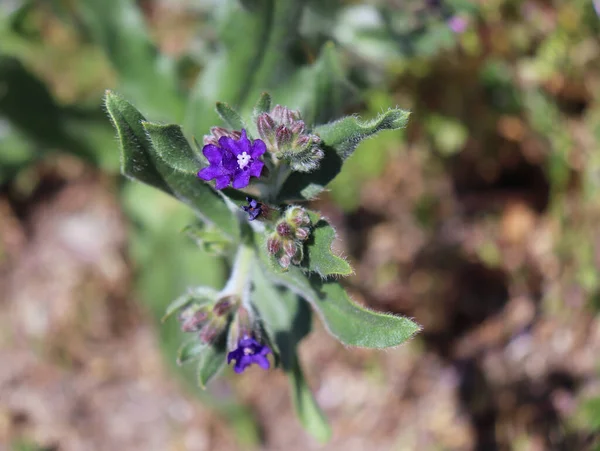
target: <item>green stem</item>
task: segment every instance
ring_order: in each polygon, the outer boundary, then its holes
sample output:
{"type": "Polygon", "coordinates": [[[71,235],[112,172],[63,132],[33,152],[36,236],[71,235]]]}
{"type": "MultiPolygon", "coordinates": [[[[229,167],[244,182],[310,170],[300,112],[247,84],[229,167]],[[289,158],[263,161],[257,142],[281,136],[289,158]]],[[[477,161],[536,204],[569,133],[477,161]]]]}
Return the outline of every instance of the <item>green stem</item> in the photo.
{"type": "Polygon", "coordinates": [[[240,245],[234,260],[232,272],[226,285],[222,291],[222,295],[234,295],[239,296],[242,300],[249,287],[250,274],[254,257],[254,249],[245,245],[240,245]]]}

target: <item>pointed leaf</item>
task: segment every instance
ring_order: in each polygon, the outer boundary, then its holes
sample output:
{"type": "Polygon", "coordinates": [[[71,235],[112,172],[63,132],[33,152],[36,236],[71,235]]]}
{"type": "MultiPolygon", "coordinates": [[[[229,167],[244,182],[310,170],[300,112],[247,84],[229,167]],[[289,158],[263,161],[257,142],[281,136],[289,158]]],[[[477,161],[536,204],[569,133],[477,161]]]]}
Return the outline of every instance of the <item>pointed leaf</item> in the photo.
{"type": "Polygon", "coordinates": [[[290,380],[292,398],[297,414],[305,429],[321,442],[325,442],[330,438],[331,432],[325,416],[319,407],[313,395],[304,378],[297,354],[296,348],[301,339],[309,333],[311,326],[311,311],[307,304],[292,292],[282,287],[277,288],[267,279],[260,264],[255,264],[253,268],[254,291],[252,293],[252,302],[256,306],[268,332],[279,353],[282,365],[290,380]]]}
{"type": "Polygon", "coordinates": [[[293,172],[284,185],[279,195],[279,201],[293,199],[309,199],[313,198],[323,191],[329,182],[340,172],[343,163],[353,152],[361,141],[370,137],[383,130],[396,130],[404,127],[408,120],[409,112],[395,108],[369,121],[362,121],[353,116],[349,116],[335,122],[317,127],[314,132],[321,137],[325,156],[317,170],[307,174],[293,172]]]}
{"type": "Polygon", "coordinates": [[[215,299],[218,292],[214,288],[199,286],[182,295],[169,304],[161,320],[163,322],[176,312],[185,307],[193,302],[196,305],[202,305],[211,302],[215,299]]]}
{"type": "Polygon", "coordinates": [[[225,334],[223,334],[215,343],[208,345],[200,355],[197,370],[197,382],[202,389],[206,388],[206,386],[222,369],[225,365],[226,361],[226,343],[225,334]]]}
{"type": "Polygon", "coordinates": [[[254,107],[253,112],[253,116],[255,118],[261,114],[270,112],[271,108],[271,95],[267,92],[262,92],[257,102],[254,107]]]}
{"type": "Polygon", "coordinates": [[[182,345],[178,351],[177,364],[182,365],[188,362],[193,359],[197,358],[204,350],[206,348],[206,344],[198,340],[197,338],[182,345]]]}
{"type": "Polygon", "coordinates": [[[216,102],[216,108],[217,112],[222,119],[228,126],[234,130],[241,130],[247,128],[242,118],[238,112],[234,110],[231,106],[226,103],[222,102],[216,102]]]}
{"type": "Polygon", "coordinates": [[[186,293],[176,299],[170,304],[168,306],[163,317],[162,316],[161,322],[163,322],[176,312],[189,304],[193,301],[193,297],[188,293],[186,293]]]}
{"type": "Polygon", "coordinates": [[[318,405],[311,390],[306,381],[297,356],[296,356],[292,370],[288,372],[292,393],[292,398],[295,410],[305,429],[313,435],[319,442],[324,443],[328,442],[331,437],[332,432],[325,415],[318,405]]]}
{"type": "Polygon", "coordinates": [[[399,345],[411,338],[421,328],[418,324],[405,317],[372,311],[356,304],[350,299],[342,286],[336,281],[324,281],[316,276],[307,277],[298,267],[290,267],[289,271],[284,273],[277,273],[272,270],[266,253],[259,253],[267,275],[274,283],[283,285],[309,302],[318,313],[329,332],[345,345],[370,348],[385,348],[399,345]]]}
{"type": "Polygon", "coordinates": [[[117,131],[121,149],[121,170],[124,175],[160,189],[173,196],[173,193],[155,167],[150,156],[153,152],[152,145],[142,125],[145,119],[137,109],[118,95],[108,90],[105,99],[106,108],[117,131]]]}

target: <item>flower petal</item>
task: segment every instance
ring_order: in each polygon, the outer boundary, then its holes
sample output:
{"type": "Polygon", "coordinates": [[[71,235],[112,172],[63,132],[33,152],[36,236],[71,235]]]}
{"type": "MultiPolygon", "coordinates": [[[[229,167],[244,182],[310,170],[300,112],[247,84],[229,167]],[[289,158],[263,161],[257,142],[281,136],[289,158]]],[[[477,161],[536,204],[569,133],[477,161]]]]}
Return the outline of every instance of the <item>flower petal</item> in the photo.
{"type": "Polygon", "coordinates": [[[203,147],[202,151],[204,155],[211,164],[212,165],[219,165],[222,160],[222,150],[216,146],[212,144],[208,144],[203,147]]]}
{"type": "Polygon", "coordinates": [[[249,174],[252,176],[256,177],[260,177],[264,164],[261,160],[256,160],[251,163],[251,164],[248,170],[249,174]]]}
{"type": "Polygon", "coordinates": [[[236,189],[240,189],[245,187],[248,186],[250,178],[250,172],[251,171],[247,170],[246,171],[242,171],[235,175],[234,174],[232,186],[236,189]]]}
{"type": "Polygon", "coordinates": [[[270,363],[267,357],[266,357],[262,355],[255,355],[253,361],[254,359],[254,363],[258,364],[261,368],[265,369],[265,370],[270,368],[270,363]]]}
{"type": "Polygon", "coordinates": [[[206,181],[211,180],[223,175],[222,172],[223,172],[221,167],[215,166],[210,166],[200,170],[197,175],[198,175],[198,177],[206,181]]]}
{"type": "Polygon", "coordinates": [[[231,179],[228,175],[224,175],[216,178],[216,182],[215,187],[218,191],[219,190],[226,188],[230,183],[231,179]]]}
{"type": "Polygon", "coordinates": [[[253,158],[256,158],[262,155],[266,152],[266,145],[262,140],[258,139],[254,140],[250,154],[253,158]]]}
{"type": "Polygon", "coordinates": [[[222,155],[222,165],[229,174],[233,174],[238,168],[238,164],[237,159],[232,152],[228,151],[230,150],[225,150],[222,155]]]}

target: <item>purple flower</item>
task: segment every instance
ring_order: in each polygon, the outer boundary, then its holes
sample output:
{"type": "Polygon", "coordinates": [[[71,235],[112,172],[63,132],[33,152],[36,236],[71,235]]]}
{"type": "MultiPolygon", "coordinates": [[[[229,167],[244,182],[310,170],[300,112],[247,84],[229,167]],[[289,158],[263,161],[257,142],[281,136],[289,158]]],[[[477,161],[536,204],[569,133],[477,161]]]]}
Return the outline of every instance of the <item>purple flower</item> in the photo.
{"type": "Polygon", "coordinates": [[[470,22],[466,18],[461,16],[456,15],[451,17],[447,22],[448,27],[455,33],[460,34],[464,32],[467,28],[470,22]]]}
{"type": "Polygon", "coordinates": [[[255,220],[257,217],[263,213],[263,204],[252,198],[247,195],[246,200],[249,204],[246,206],[242,206],[242,208],[247,214],[248,212],[249,221],[255,220]]]}
{"type": "Polygon", "coordinates": [[[243,372],[248,366],[255,363],[265,370],[270,368],[270,363],[266,355],[272,352],[269,347],[258,342],[253,338],[246,335],[238,341],[238,347],[234,350],[228,353],[227,360],[228,365],[233,360],[235,360],[234,371],[239,374],[243,372]]]}
{"type": "Polygon", "coordinates": [[[252,142],[247,138],[246,131],[242,130],[239,140],[228,136],[221,136],[218,140],[218,146],[210,143],[203,147],[203,153],[211,165],[198,171],[198,177],[206,181],[215,179],[215,188],[220,190],[232,184],[233,188],[240,189],[248,186],[251,176],[260,177],[264,164],[259,158],[267,150],[263,140],[257,139],[252,142]]]}

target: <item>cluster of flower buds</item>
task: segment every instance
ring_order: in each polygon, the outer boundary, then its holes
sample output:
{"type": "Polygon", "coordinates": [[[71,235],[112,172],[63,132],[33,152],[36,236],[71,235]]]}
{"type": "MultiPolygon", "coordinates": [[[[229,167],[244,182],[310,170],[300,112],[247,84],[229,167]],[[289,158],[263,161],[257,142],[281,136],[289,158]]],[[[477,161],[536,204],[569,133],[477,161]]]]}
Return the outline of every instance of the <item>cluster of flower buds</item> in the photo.
{"type": "Polygon", "coordinates": [[[230,314],[236,310],[239,300],[232,296],[229,296],[218,299],[214,304],[192,302],[181,309],[179,315],[179,319],[182,331],[188,333],[197,332],[200,340],[205,343],[211,343],[224,332],[227,327],[230,314]]]}
{"type": "Polygon", "coordinates": [[[292,206],[286,210],[282,218],[276,223],[275,230],[271,233],[267,239],[267,249],[270,255],[276,258],[282,268],[287,269],[290,264],[298,265],[302,262],[304,255],[303,251],[304,243],[310,235],[310,218],[303,208],[296,206],[292,206]]]}
{"type": "Polygon", "coordinates": [[[316,135],[308,133],[299,111],[295,111],[277,104],[270,113],[262,113],[257,118],[257,128],[260,136],[267,146],[267,150],[271,152],[277,159],[287,161],[293,170],[301,172],[309,172],[316,169],[324,155],[323,151],[319,146],[321,142],[320,138],[316,135]]]}

